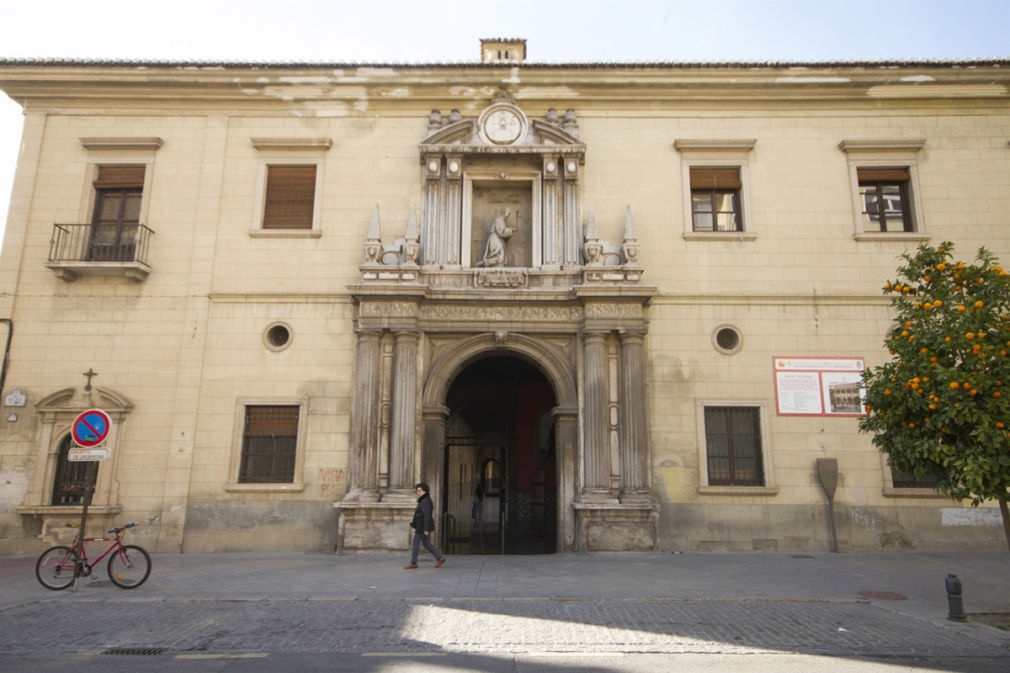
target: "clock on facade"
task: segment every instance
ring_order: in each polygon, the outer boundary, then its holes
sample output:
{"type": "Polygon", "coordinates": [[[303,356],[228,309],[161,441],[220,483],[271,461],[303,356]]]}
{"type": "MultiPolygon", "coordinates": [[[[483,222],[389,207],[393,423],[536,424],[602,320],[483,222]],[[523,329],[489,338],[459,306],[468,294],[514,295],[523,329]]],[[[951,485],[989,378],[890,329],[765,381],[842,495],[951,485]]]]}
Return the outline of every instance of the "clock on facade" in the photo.
{"type": "Polygon", "coordinates": [[[483,127],[484,133],[489,140],[497,144],[506,144],[514,142],[519,138],[523,127],[523,121],[518,113],[508,108],[501,108],[491,112],[484,118],[483,127]]]}

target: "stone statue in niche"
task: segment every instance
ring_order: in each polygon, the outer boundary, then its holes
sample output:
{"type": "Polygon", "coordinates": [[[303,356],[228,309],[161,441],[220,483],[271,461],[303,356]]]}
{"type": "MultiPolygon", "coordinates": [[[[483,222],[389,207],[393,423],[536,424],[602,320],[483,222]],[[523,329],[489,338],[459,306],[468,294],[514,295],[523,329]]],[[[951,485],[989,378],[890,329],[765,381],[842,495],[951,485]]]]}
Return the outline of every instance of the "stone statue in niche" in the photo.
{"type": "Polygon", "coordinates": [[[507,241],[516,230],[508,225],[507,220],[510,214],[510,209],[506,207],[501,209],[491,224],[483,257],[476,265],[487,268],[505,266],[506,262],[506,249],[507,241]]]}

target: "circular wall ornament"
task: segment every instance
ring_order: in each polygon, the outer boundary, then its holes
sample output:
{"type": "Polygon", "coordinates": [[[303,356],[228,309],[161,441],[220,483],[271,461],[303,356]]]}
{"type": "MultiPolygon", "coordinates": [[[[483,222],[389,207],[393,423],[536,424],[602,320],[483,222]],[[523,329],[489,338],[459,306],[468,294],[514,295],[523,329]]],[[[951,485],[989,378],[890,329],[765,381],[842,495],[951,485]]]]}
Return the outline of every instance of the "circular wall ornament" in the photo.
{"type": "Polygon", "coordinates": [[[292,332],[290,326],[282,322],[277,322],[269,325],[263,334],[263,341],[265,346],[272,351],[281,351],[289,347],[292,341],[292,332]]]}
{"type": "Polygon", "coordinates": [[[490,106],[483,111],[478,121],[479,132],[485,140],[491,143],[501,145],[513,144],[524,137],[528,123],[526,117],[518,107],[511,104],[502,103],[490,106]]]}
{"type": "Polygon", "coordinates": [[[743,342],[742,335],[736,327],[731,325],[721,325],[712,332],[712,343],[716,350],[724,354],[729,355],[734,354],[740,350],[743,342]]]}

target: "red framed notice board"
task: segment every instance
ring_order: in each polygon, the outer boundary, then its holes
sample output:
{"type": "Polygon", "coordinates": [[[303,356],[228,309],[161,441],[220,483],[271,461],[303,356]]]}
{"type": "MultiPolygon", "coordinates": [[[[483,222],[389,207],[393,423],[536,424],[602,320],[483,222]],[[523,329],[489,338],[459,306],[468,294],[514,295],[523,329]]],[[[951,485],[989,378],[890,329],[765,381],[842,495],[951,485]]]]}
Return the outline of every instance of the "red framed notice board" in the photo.
{"type": "Polygon", "coordinates": [[[861,387],[861,378],[865,365],[864,358],[835,358],[778,356],[773,358],[777,411],[777,415],[820,416],[864,416],[863,391],[861,387]]]}

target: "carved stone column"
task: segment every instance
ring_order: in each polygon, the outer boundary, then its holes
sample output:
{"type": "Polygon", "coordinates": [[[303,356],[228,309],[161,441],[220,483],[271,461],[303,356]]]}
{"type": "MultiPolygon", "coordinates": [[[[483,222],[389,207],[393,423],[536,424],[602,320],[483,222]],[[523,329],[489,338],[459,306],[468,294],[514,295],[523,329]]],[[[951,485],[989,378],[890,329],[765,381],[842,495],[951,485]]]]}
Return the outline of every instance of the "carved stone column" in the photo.
{"type": "Polygon", "coordinates": [[[461,265],[461,258],[462,198],[462,155],[446,155],[446,180],[444,210],[444,226],[441,234],[444,238],[442,263],[451,266],[461,265]]]}
{"type": "Polygon", "coordinates": [[[645,400],[645,380],[643,347],[644,333],[637,331],[621,331],[621,397],[622,401],[621,450],[623,484],[621,500],[627,502],[651,500],[648,475],[648,455],[645,400]]]}
{"type": "Polygon", "coordinates": [[[583,454],[585,481],[582,493],[583,500],[602,501],[612,500],[610,485],[611,470],[608,409],[606,336],[606,332],[586,332],[584,336],[584,431],[583,454]]]}
{"type": "Polygon", "coordinates": [[[417,398],[417,353],[418,333],[413,331],[397,331],[395,335],[392,424],[391,433],[389,476],[389,492],[384,500],[391,501],[399,500],[403,498],[414,499],[413,480],[414,475],[416,406],[417,398]]]}
{"type": "Polygon", "coordinates": [[[579,265],[582,245],[582,235],[578,209],[579,202],[578,195],[578,160],[573,157],[564,159],[563,246],[563,263],[566,267],[579,265]]]}
{"type": "Polygon", "coordinates": [[[543,233],[542,240],[542,263],[544,267],[561,267],[561,222],[559,216],[559,181],[560,169],[557,155],[545,155],[543,162],[543,172],[542,213],[541,224],[543,233]]]}
{"type": "Polygon", "coordinates": [[[434,265],[439,263],[439,249],[438,232],[441,213],[440,205],[441,199],[441,157],[437,155],[424,156],[424,203],[422,216],[421,247],[421,265],[434,265]]]}
{"type": "Polygon", "coordinates": [[[346,499],[350,501],[378,501],[378,424],[380,365],[380,341],[381,331],[377,330],[359,331],[357,338],[357,352],[350,434],[351,470],[351,487],[346,499]]]}

